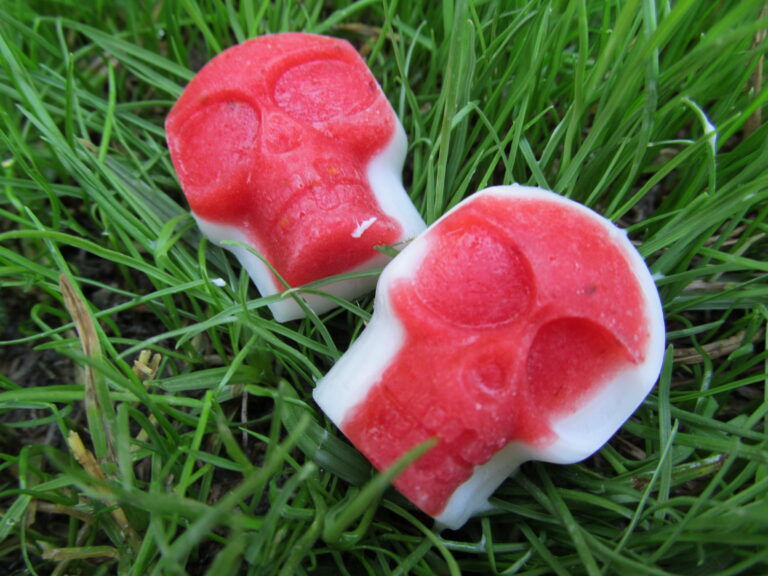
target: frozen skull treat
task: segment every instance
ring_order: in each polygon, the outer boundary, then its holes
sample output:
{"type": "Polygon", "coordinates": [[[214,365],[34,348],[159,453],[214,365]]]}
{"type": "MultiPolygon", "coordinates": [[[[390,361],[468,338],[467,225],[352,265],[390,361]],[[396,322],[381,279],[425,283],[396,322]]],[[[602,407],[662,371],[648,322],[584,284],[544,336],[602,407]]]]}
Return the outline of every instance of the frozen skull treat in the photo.
{"type": "Polygon", "coordinates": [[[395,481],[396,487],[417,506],[446,527],[457,528],[485,506],[494,489],[522,463],[531,459],[564,464],[582,460],[599,449],[633,413],[654,385],[662,363],[664,343],[663,317],[658,294],[648,269],[624,232],[582,205],[541,189],[513,185],[482,190],[455,207],[403,250],[384,271],[378,282],[373,318],[359,338],[319,384],[314,395],[319,405],[361,452],[380,470],[391,466],[410,449],[428,439],[437,438],[438,444],[404,471],[395,481]]]}
{"type": "MultiPolygon", "coordinates": [[[[237,241],[254,248],[292,288],[337,274],[380,267],[387,261],[375,246],[395,244],[415,236],[426,227],[402,186],[401,173],[407,142],[401,125],[375,78],[350,43],[338,39],[299,32],[261,36],[226,50],[209,62],[192,80],[167,117],[166,130],[172,161],[193,213],[203,233],[215,242],[237,241]]],[[[264,297],[283,291],[285,286],[255,254],[240,245],[229,245],[264,297]]],[[[376,278],[339,281],[322,289],[350,299],[372,289],[376,278]]],[[[303,316],[303,310],[292,298],[284,298],[270,306],[276,319],[283,321],[303,316]]],[[[331,300],[307,294],[307,301],[318,313],[334,307],[331,300]]]]}

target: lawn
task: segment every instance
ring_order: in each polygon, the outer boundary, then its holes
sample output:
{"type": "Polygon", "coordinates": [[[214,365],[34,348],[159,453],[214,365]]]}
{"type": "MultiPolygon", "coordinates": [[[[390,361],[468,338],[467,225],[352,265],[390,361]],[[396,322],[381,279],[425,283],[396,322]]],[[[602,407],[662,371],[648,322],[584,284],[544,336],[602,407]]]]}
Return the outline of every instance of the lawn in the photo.
{"type": "Polygon", "coordinates": [[[36,0],[2,0],[0,27],[0,572],[7,575],[184,574],[198,575],[551,574],[768,574],[768,133],[764,79],[768,6],[760,0],[390,1],[36,0]],[[626,229],[654,274],[664,307],[668,341],[664,366],[653,392],[613,439],[590,459],[567,466],[528,462],[493,495],[493,509],[456,531],[441,530],[393,489],[343,437],[312,400],[313,387],[358,336],[372,315],[372,294],[330,312],[280,324],[232,255],[202,239],[179,186],[165,142],[164,118],[196,71],[220,51],[249,37],[281,31],[315,32],[347,39],[361,52],[401,120],[410,141],[403,183],[427,223],[483,187],[516,182],[543,187],[583,203],[626,229]]]}

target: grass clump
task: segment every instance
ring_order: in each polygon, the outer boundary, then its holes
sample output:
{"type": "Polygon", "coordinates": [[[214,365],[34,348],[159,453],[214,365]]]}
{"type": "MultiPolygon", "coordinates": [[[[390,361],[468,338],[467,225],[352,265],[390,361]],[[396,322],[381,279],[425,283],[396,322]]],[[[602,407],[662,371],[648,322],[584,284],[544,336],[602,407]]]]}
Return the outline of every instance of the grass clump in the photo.
{"type": "Polygon", "coordinates": [[[131,1],[83,3],[5,0],[0,16],[0,402],[0,571],[7,574],[758,574],[768,572],[768,263],[768,129],[762,119],[768,92],[762,85],[768,12],[761,2],[548,1],[250,2],[166,1],[151,5],[131,1]],[[669,347],[659,385],[636,414],[595,457],[570,467],[528,463],[497,491],[492,511],[455,532],[434,532],[429,521],[391,490],[383,493],[367,462],[344,441],[311,401],[311,388],[360,332],[371,311],[370,296],[322,316],[281,325],[272,320],[265,303],[229,257],[200,238],[177,184],[164,141],[163,118],[197,68],[221,50],[255,35],[292,29],[347,37],[364,53],[411,139],[405,181],[418,208],[430,223],[476,189],[514,182],[537,184],[585,203],[627,228],[655,273],[665,308],[669,347]]]}

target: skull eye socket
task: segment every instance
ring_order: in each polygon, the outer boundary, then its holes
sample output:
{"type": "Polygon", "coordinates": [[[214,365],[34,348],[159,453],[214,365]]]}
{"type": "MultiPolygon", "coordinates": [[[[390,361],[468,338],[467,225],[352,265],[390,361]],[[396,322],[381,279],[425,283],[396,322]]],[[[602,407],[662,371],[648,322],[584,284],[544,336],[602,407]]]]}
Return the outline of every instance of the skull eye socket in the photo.
{"type": "Polygon", "coordinates": [[[184,122],[172,146],[177,152],[174,158],[179,165],[177,169],[183,185],[193,191],[197,188],[210,186],[226,175],[235,172],[249,156],[249,152],[253,147],[259,124],[257,113],[250,104],[237,100],[225,100],[209,104],[201,108],[184,122]]]}
{"type": "Polygon", "coordinates": [[[424,304],[441,317],[449,322],[463,326],[488,327],[513,322],[528,310],[534,295],[534,282],[528,261],[512,242],[480,223],[457,227],[437,238],[419,270],[416,285],[416,292],[424,304]]]}
{"type": "Polygon", "coordinates": [[[572,317],[564,317],[544,324],[534,338],[526,363],[527,379],[534,406],[548,413],[562,415],[579,407],[632,360],[628,351],[611,332],[602,326],[588,319],[572,317]]]}
{"type": "Polygon", "coordinates": [[[325,122],[338,117],[352,115],[368,108],[379,94],[379,88],[372,76],[361,66],[337,60],[318,60],[300,64],[285,71],[276,82],[274,93],[275,100],[279,107],[296,119],[311,122],[325,122]]]}

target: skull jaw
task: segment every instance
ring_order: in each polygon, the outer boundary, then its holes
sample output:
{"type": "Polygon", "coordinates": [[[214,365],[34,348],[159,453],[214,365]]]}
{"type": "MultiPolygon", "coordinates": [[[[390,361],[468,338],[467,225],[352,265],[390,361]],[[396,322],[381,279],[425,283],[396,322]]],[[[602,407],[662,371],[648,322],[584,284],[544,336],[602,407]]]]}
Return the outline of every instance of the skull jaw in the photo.
{"type": "MultiPolygon", "coordinates": [[[[596,452],[612,437],[647,394],[648,388],[647,382],[655,380],[663,353],[663,338],[657,337],[645,362],[622,372],[612,381],[606,383],[578,412],[550,422],[556,440],[540,446],[514,441],[507,444],[486,463],[474,468],[470,477],[455,489],[441,512],[434,517],[438,529],[460,529],[472,516],[494,510],[488,499],[506,479],[517,471],[523,463],[533,460],[556,464],[571,464],[584,460],[596,452]]],[[[384,372],[399,350],[404,336],[402,327],[394,317],[375,316],[359,338],[315,390],[314,399],[326,414],[338,427],[362,403],[379,375],[384,372]]]]}
{"type": "MultiPolygon", "coordinates": [[[[378,313],[374,315],[359,337],[318,384],[313,393],[313,398],[327,416],[337,427],[341,428],[344,419],[356,409],[365,399],[375,383],[400,351],[405,338],[403,327],[394,315],[378,313]]],[[[379,294],[377,294],[377,311],[379,300],[379,294]]]]}
{"type": "MultiPolygon", "coordinates": [[[[524,463],[531,460],[559,464],[570,464],[583,460],[596,452],[612,437],[647,394],[647,382],[655,380],[660,357],[651,354],[649,361],[628,367],[609,381],[603,382],[597,392],[570,414],[554,417],[546,423],[553,433],[540,441],[512,440],[498,450],[483,464],[472,466],[450,447],[439,445],[423,457],[433,462],[417,462],[394,482],[398,489],[418,507],[434,518],[438,528],[459,529],[470,517],[494,509],[488,500],[495,490],[524,463]],[[465,479],[457,482],[457,474],[465,479]],[[455,471],[457,465],[465,471],[455,471]]],[[[375,319],[357,342],[361,344],[353,352],[357,359],[368,358],[379,360],[373,365],[357,364],[346,356],[342,359],[340,371],[333,374],[334,380],[321,382],[315,392],[315,399],[327,414],[381,471],[407,452],[409,442],[418,442],[435,435],[418,424],[412,430],[408,425],[382,429],[380,414],[385,413],[394,414],[398,422],[408,418],[407,410],[381,395],[381,389],[359,384],[371,381],[386,370],[399,349],[382,347],[377,332],[392,324],[391,320],[380,322],[375,319]],[[376,409],[371,412],[369,393],[374,393],[376,409]],[[390,446],[383,454],[376,446],[390,446]],[[359,413],[364,401],[368,406],[365,412],[359,413]]],[[[393,343],[399,338],[390,338],[388,342],[393,343]]]]}
{"type": "Polygon", "coordinates": [[[265,231],[253,229],[258,244],[264,243],[271,262],[289,285],[296,287],[334,275],[383,266],[387,262],[375,251],[374,246],[396,245],[416,236],[427,227],[403,187],[401,176],[407,141],[401,122],[394,117],[394,129],[388,145],[369,161],[364,176],[355,175],[338,182],[320,180],[308,188],[293,195],[279,212],[272,228],[267,227],[265,231]]]}
{"type": "Polygon", "coordinates": [[[378,279],[373,316],[358,338],[319,382],[313,393],[313,397],[323,411],[337,427],[341,429],[342,421],[360,405],[405,343],[405,330],[401,322],[392,310],[389,288],[403,270],[411,268],[416,269],[429,248],[420,236],[408,245],[407,249],[398,255],[396,263],[386,267],[378,279]]]}
{"type": "MultiPolygon", "coordinates": [[[[315,313],[321,314],[339,306],[336,301],[320,294],[297,291],[285,292],[283,286],[277,283],[269,267],[257,256],[245,247],[251,245],[249,238],[238,228],[209,222],[195,216],[200,230],[214,243],[232,252],[245,269],[263,297],[272,297],[282,293],[281,298],[270,298],[267,304],[275,319],[280,323],[305,317],[307,313],[292,295],[300,296],[315,313]],[[237,244],[222,245],[223,242],[236,242],[237,244]]],[[[332,281],[318,286],[318,290],[343,299],[350,300],[373,290],[378,279],[374,271],[367,277],[332,281]]],[[[375,269],[384,266],[388,258],[382,254],[375,254],[367,262],[347,272],[355,272],[375,269]]]]}

